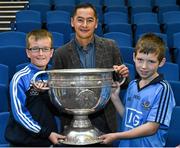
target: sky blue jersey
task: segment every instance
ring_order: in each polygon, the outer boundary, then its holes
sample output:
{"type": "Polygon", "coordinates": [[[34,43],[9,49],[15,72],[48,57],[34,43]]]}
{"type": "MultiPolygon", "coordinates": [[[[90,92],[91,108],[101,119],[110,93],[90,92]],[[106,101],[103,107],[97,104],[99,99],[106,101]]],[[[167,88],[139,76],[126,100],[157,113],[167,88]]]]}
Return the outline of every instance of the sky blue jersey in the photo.
{"type": "Polygon", "coordinates": [[[138,138],[124,140],[120,140],[120,147],[160,147],[165,146],[165,143],[169,125],[170,124],[171,116],[173,109],[175,105],[175,101],[172,89],[171,88],[167,81],[163,80],[163,76],[160,76],[156,78],[146,86],[140,89],[138,85],[139,85],[139,80],[133,80],[129,85],[125,98],[125,112],[123,118],[122,131],[127,131],[137,127],[148,122],[156,122],[160,124],[160,126],[158,130],[154,135],[138,138]]]}

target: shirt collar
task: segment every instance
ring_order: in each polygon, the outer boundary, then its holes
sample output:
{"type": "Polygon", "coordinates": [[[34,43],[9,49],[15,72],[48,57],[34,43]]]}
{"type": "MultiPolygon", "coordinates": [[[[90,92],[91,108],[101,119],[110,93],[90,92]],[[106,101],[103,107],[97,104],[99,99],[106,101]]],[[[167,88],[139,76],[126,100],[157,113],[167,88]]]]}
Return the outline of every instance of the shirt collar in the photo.
{"type": "Polygon", "coordinates": [[[139,90],[141,90],[149,86],[150,85],[156,84],[162,81],[163,79],[164,81],[164,77],[163,74],[159,74],[159,76],[158,76],[152,80],[149,84],[140,89],[139,87],[139,83],[141,79],[137,79],[136,82],[139,90]]]}
{"type": "MultiPolygon", "coordinates": [[[[76,38],[77,37],[74,37],[74,41],[75,45],[78,49],[82,50],[83,48],[80,44],[76,38]]],[[[87,49],[89,47],[93,47],[95,42],[95,38],[93,36],[93,38],[87,46],[87,49]]]]}

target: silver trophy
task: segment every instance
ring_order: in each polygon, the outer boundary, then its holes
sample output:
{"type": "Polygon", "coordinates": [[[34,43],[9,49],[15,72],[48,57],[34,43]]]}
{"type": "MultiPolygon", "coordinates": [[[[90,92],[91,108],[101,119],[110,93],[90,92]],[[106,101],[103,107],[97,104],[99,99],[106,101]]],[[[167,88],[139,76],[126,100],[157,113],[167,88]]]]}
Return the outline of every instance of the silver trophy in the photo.
{"type": "MultiPolygon", "coordinates": [[[[64,144],[73,145],[87,145],[102,142],[97,138],[103,133],[93,126],[92,125],[88,117],[88,115],[97,111],[105,107],[106,104],[109,100],[111,93],[112,84],[113,80],[113,75],[114,69],[94,68],[92,69],[61,69],[57,70],[41,71],[35,74],[33,78],[33,82],[35,85],[37,76],[46,73],[48,74],[48,85],[49,93],[52,103],[58,108],[60,108],[67,113],[73,114],[73,119],[70,126],[66,129],[65,129],[63,134],[67,137],[65,141],[59,141],[64,144]]],[[[123,84],[125,80],[124,78],[120,78],[119,83],[123,84]]]]}

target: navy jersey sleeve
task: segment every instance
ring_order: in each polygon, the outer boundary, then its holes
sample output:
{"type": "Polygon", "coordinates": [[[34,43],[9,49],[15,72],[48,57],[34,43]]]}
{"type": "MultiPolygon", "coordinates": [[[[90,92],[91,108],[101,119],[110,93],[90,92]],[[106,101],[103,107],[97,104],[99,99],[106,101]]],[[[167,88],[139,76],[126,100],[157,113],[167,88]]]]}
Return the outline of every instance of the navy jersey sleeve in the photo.
{"type": "MultiPolygon", "coordinates": [[[[19,72],[15,74],[10,84],[10,90],[11,106],[13,115],[16,121],[24,127],[30,131],[32,131],[34,133],[39,133],[41,129],[41,128],[38,123],[34,120],[33,119],[30,113],[26,107],[25,105],[26,101],[26,94],[25,94],[27,87],[26,89],[25,83],[22,78],[23,76],[29,73],[29,69],[25,69],[25,70],[19,72]]],[[[29,81],[27,80],[26,80],[27,82],[29,81]]]]}

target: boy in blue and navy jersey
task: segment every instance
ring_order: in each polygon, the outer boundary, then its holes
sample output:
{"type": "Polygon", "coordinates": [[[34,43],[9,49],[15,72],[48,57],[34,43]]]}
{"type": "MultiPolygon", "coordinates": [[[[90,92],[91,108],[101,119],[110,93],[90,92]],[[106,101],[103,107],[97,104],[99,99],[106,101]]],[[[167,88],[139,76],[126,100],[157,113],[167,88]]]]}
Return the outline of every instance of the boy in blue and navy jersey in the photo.
{"type": "Polygon", "coordinates": [[[161,38],[153,34],[149,33],[144,35],[138,40],[133,57],[135,64],[136,70],[140,78],[136,80],[131,81],[128,87],[127,92],[125,98],[125,108],[119,98],[119,88],[114,91],[111,98],[117,110],[123,118],[122,128],[122,132],[112,133],[100,136],[104,143],[108,143],[118,139],[120,140],[120,147],[161,147],[165,146],[166,139],[168,128],[170,123],[171,117],[172,112],[175,105],[175,101],[173,93],[171,88],[168,82],[164,80],[162,75],[157,72],[158,68],[164,65],[165,61],[165,45],[161,38]]]}
{"type": "MultiPolygon", "coordinates": [[[[26,52],[29,59],[30,59],[31,63],[21,70],[14,75],[11,81],[10,85],[10,89],[11,109],[10,116],[6,130],[5,136],[7,141],[9,142],[11,146],[49,146],[57,143],[60,138],[64,139],[64,136],[59,135],[57,132],[57,127],[54,116],[56,111],[52,109],[56,108],[51,104],[49,96],[47,91],[40,91],[35,89],[31,83],[31,80],[35,73],[39,71],[47,69],[48,63],[53,54],[52,43],[52,37],[51,33],[50,33],[45,30],[36,30],[27,34],[26,42],[27,44],[26,52]]],[[[42,76],[37,79],[43,80],[47,79],[47,76],[42,76]]],[[[39,83],[37,84],[39,87],[43,87],[44,83],[39,83]]]]}

